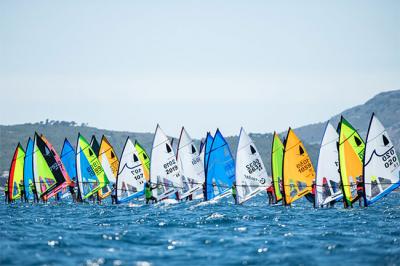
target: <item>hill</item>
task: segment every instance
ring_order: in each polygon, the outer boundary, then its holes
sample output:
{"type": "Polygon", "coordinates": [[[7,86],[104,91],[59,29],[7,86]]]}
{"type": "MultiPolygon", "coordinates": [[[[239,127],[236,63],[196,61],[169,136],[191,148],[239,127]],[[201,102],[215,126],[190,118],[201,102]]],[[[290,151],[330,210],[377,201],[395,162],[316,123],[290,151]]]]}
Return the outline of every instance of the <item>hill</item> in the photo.
{"type": "MultiPolygon", "coordinates": [[[[132,139],[137,140],[150,152],[153,137],[153,133],[139,133],[107,130],[90,127],[85,124],[78,125],[74,122],[56,121],[50,121],[46,120],[45,122],[20,124],[21,125],[0,125],[0,173],[8,171],[10,162],[15,148],[20,140],[25,148],[27,139],[32,136],[35,131],[42,133],[51,141],[59,152],[66,136],[74,145],[79,132],[90,140],[91,135],[95,135],[100,140],[103,134],[108,138],[118,154],[122,153],[123,144],[128,136],[132,139]]],[[[387,129],[396,147],[397,151],[400,151],[400,90],[381,93],[372,98],[365,103],[346,110],[330,118],[333,125],[336,126],[342,115],[354,125],[359,130],[361,135],[365,137],[371,115],[374,111],[387,129]]],[[[326,122],[321,122],[294,129],[297,134],[302,139],[315,165],[317,161],[320,142],[326,122]]],[[[272,138],[272,133],[261,134],[259,133],[250,134],[262,156],[269,173],[270,171],[270,157],[272,138]]],[[[235,154],[237,140],[237,136],[226,137],[233,154],[235,154]]],[[[286,132],[281,132],[281,138],[285,137],[286,132]]],[[[5,180],[0,180],[1,184],[5,180]]]]}

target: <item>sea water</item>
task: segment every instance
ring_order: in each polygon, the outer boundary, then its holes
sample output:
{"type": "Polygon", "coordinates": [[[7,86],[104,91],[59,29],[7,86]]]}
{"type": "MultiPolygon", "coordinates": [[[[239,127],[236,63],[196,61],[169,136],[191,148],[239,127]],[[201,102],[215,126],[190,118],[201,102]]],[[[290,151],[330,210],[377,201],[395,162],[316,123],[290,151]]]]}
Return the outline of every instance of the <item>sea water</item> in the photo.
{"type": "Polygon", "coordinates": [[[11,205],[0,203],[0,265],[176,265],[344,265],[400,265],[400,193],[393,193],[376,204],[367,208],[342,209],[342,203],[331,209],[313,209],[310,203],[302,200],[292,207],[268,206],[266,202],[266,194],[261,194],[240,206],[235,206],[230,198],[214,204],[202,204],[187,201],[176,204],[141,205],[141,201],[130,205],[93,204],[51,203],[38,205],[15,203],[11,205]]]}

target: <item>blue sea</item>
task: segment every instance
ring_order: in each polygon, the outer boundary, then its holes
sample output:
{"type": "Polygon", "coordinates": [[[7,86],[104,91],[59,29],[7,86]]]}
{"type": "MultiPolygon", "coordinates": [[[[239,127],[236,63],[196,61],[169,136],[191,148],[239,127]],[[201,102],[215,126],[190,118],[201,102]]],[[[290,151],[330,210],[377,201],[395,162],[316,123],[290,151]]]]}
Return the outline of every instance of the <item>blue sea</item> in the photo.
{"type": "Polygon", "coordinates": [[[92,204],[52,203],[35,205],[17,203],[10,205],[0,204],[0,265],[211,265],[344,265],[400,265],[400,193],[392,193],[388,197],[368,208],[343,209],[341,203],[331,209],[313,209],[310,203],[302,201],[291,207],[267,206],[265,193],[260,195],[241,206],[235,206],[230,198],[215,204],[200,204],[196,202],[184,202],[177,204],[160,203],[155,205],[144,206],[138,201],[133,206],[123,205],[114,206],[106,202],[101,205],[92,204]]]}

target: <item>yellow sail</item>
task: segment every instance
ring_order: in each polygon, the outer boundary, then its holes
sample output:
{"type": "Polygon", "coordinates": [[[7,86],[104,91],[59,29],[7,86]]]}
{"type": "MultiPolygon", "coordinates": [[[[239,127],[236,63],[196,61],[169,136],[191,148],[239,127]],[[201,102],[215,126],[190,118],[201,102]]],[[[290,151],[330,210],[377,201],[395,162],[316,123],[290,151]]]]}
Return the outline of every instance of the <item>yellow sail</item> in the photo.
{"type": "Polygon", "coordinates": [[[288,134],[286,139],[284,156],[283,167],[283,174],[284,196],[285,204],[288,205],[311,192],[312,190],[312,184],[315,179],[315,172],[310,158],[303,144],[295,134],[292,129],[289,128],[288,134]]]}
{"type": "Polygon", "coordinates": [[[111,186],[116,183],[116,178],[118,173],[119,161],[114,149],[105,136],[103,136],[100,145],[98,158],[110,182],[110,184],[99,191],[99,196],[103,199],[107,197],[111,194],[111,186]]]}

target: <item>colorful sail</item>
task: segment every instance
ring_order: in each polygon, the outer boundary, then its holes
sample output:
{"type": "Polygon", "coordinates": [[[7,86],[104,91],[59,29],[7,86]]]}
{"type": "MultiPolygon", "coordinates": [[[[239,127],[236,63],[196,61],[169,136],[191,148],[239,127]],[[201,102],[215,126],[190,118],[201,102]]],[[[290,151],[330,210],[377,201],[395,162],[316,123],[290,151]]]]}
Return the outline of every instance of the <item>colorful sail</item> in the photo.
{"type": "Polygon", "coordinates": [[[157,186],[157,189],[152,189],[153,196],[160,200],[168,197],[172,195],[177,191],[182,188],[182,179],[181,174],[176,158],[175,154],[173,150],[170,142],[168,138],[158,125],[157,126],[154,137],[151,156],[150,173],[150,186],[157,186]]]}
{"type": "Polygon", "coordinates": [[[70,142],[65,138],[62,149],[61,154],[61,160],[72,182],[76,183],[77,182],[76,163],[76,158],[75,160],[76,155],[75,150],[70,142]]]}
{"type": "Polygon", "coordinates": [[[105,173],[97,156],[87,141],[83,136],[79,134],[76,149],[76,156],[77,178],[80,191],[83,200],[96,193],[99,190],[106,186],[109,182],[107,177],[105,173]]]}
{"type": "MultiPolygon", "coordinates": [[[[73,186],[78,183],[77,182],[76,163],[75,154],[75,150],[70,142],[65,138],[61,152],[60,158],[69,176],[71,181],[71,185],[73,186]]],[[[68,187],[67,187],[62,190],[62,194],[61,197],[63,198],[71,196],[70,191],[68,187]]]]}
{"type": "Polygon", "coordinates": [[[59,156],[54,148],[48,140],[42,135],[40,136],[35,132],[34,144],[33,167],[34,178],[38,197],[44,199],[42,200],[47,200],[59,192],[70,184],[70,178],[59,156]]]}
{"type": "Polygon", "coordinates": [[[282,200],[282,189],[283,191],[282,182],[283,162],[284,150],[284,146],[277,133],[275,132],[274,132],[271,155],[271,166],[272,176],[274,191],[276,202],[278,202],[282,200]]]}
{"type": "Polygon", "coordinates": [[[150,181],[150,158],[144,148],[140,145],[138,141],[135,141],[135,148],[137,151],[142,164],[143,164],[144,175],[147,183],[148,182],[150,181]]]}
{"type": "Polygon", "coordinates": [[[293,130],[289,128],[285,144],[285,147],[283,163],[283,173],[284,201],[287,206],[302,197],[312,192],[312,185],[315,180],[315,172],[310,158],[304,146],[293,130]]]}
{"type": "Polygon", "coordinates": [[[144,174],[144,169],[145,167],[139,157],[139,153],[132,142],[128,137],[125,143],[121,157],[119,165],[116,189],[117,189],[117,203],[123,203],[139,197],[144,194],[144,186],[146,181],[144,174]]]}
{"type": "Polygon", "coordinates": [[[183,188],[179,191],[179,195],[181,199],[185,198],[195,193],[198,195],[202,195],[202,187],[205,180],[204,170],[203,165],[204,165],[199,153],[193,141],[185,129],[182,127],[177,150],[177,160],[181,168],[183,188]]]}
{"type": "Polygon", "coordinates": [[[204,164],[204,171],[206,172],[207,167],[208,159],[210,152],[213,140],[213,138],[209,131],[208,133],[207,131],[207,135],[204,143],[203,152],[204,156],[202,157],[204,164]]]}
{"type": "Polygon", "coordinates": [[[33,139],[29,138],[26,149],[26,152],[24,162],[24,178],[25,196],[27,200],[34,200],[35,196],[33,193],[32,188],[34,186],[33,165],[33,154],[34,144],[33,139]]]}
{"type": "Polygon", "coordinates": [[[358,133],[349,122],[342,117],[340,122],[339,133],[339,165],[341,180],[345,206],[352,206],[352,201],[356,198],[357,194],[356,188],[357,180],[362,181],[363,167],[363,160],[364,156],[365,146],[364,142],[361,137],[358,133]]]}
{"type": "Polygon", "coordinates": [[[23,184],[24,172],[24,164],[25,152],[20,143],[18,143],[11,163],[8,180],[8,186],[9,200],[12,201],[19,199],[22,195],[20,187],[21,184],[23,184]]]}
{"type": "Polygon", "coordinates": [[[108,179],[110,183],[106,186],[99,190],[99,197],[103,199],[107,197],[111,194],[111,189],[112,185],[116,183],[116,177],[118,173],[119,161],[114,149],[105,136],[103,136],[100,145],[98,158],[108,179]]]}
{"type": "Polygon", "coordinates": [[[208,156],[207,155],[207,148],[208,142],[206,145],[206,157],[208,157],[206,172],[206,200],[218,199],[227,195],[231,192],[232,185],[235,180],[235,164],[228,144],[222,135],[218,128],[217,129],[210,148],[208,156]]]}
{"type": "Polygon", "coordinates": [[[333,126],[328,122],[326,126],[324,135],[322,139],[319,156],[317,168],[316,186],[316,190],[315,207],[322,207],[327,205],[332,202],[338,201],[343,197],[341,188],[340,184],[341,182],[340,180],[338,156],[337,143],[339,139],[339,135],[333,126]]]}
{"type": "Polygon", "coordinates": [[[365,192],[366,200],[366,205],[369,205],[377,201],[388,194],[392,191],[400,186],[400,164],[393,144],[390,139],[388,134],[384,127],[377,117],[373,113],[370,123],[367,135],[365,148],[364,171],[365,192]]]}
{"type": "Polygon", "coordinates": [[[237,202],[241,204],[250,199],[268,187],[271,186],[272,182],[271,178],[269,177],[267,173],[261,157],[253,141],[247,134],[243,128],[241,128],[236,156],[236,171],[235,175],[236,177],[237,197],[237,202]]]}
{"type": "Polygon", "coordinates": [[[99,155],[100,147],[99,143],[96,137],[94,136],[96,135],[92,135],[91,142],[90,140],[90,145],[92,149],[96,155],[97,156],[99,155]]]}

